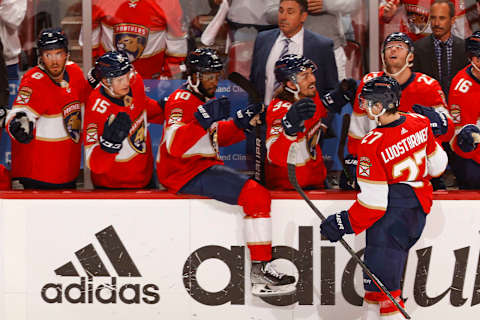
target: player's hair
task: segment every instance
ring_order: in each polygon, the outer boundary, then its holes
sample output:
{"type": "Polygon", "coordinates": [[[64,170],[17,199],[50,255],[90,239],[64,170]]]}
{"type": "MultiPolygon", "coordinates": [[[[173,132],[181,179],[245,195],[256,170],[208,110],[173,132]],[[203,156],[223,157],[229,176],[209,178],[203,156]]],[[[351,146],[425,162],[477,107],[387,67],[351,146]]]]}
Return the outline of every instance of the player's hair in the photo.
{"type": "Polygon", "coordinates": [[[305,0],[280,0],[280,4],[281,3],[285,1],[294,1],[298,3],[300,7],[300,11],[302,12],[306,12],[308,7],[307,1],[305,0]]]}
{"type": "Polygon", "coordinates": [[[455,15],[455,8],[454,3],[448,0],[436,0],[432,3],[431,7],[435,4],[439,4],[444,3],[448,4],[449,8],[449,12],[450,18],[453,18],[455,15]]]}

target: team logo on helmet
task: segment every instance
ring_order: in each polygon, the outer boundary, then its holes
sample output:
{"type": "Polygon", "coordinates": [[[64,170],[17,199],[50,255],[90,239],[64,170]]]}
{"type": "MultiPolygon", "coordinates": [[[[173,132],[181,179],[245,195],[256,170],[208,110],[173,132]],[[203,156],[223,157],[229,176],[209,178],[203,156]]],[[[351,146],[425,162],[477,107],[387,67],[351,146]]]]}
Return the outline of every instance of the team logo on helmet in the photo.
{"type": "Polygon", "coordinates": [[[77,143],[80,141],[81,123],[81,106],[80,102],[76,101],[67,105],[63,108],[62,113],[64,121],[64,125],[67,132],[75,143],[77,143]]]}
{"type": "Polygon", "coordinates": [[[143,26],[135,24],[126,23],[122,23],[114,26],[114,35],[113,33],[115,48],[119,51],[126,53],[130,61],[133,61],[140,58],[146,46],[147,41],[149,33],[149,29],[143,26]]]}
{"type": "Polygon", "coordinates": [[[130,133],[128,139],[130,146],[138,153],[146,153],[146,145],[147,131],[146,129],[144,116],[142,113],[134,122],[130,130],[130,133]]]}
{"type": "Polygon", "coordinates": [[[360,176],[369,177],[370,175],[370,167],[373,165],[368,157],[361,157],[358,162],[358,171],[360,176]]]}

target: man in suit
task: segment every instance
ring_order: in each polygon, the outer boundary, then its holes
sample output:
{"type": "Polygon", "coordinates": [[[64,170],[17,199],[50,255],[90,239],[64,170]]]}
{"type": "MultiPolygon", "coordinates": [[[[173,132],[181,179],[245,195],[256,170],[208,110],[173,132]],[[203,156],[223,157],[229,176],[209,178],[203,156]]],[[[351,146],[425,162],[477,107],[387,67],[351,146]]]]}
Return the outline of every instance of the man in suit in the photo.
{"type": "Polygon", "coordinates": [[[451,81],[455,74],[467,65],[468,61],[465,52],[464,40],[452,35],[451,29],[455,21],[455,7],[449,0],[437,0],[431,5],[430,12],[430,20],[432,32],[430,36],[417,40],[414,44],[415,56],[414,61],[413,70],[424,73],[436,79],[440,82],[443,92],[448,96],[451,81]]]}
{"type": "Polygon", "coordinates": [[[306,0],[280,0],[278,19],[279,28],[266,31],[259,33],[256,39],[254,48],[250,78],[263,98],[266,105],[270,103],[277,85],[274,74],[274,66],[276,61],[281,57],[287,54],[295,54],[302,55],[310,59],[317,64],[318,68],[315,73],[317,90],[321,96],[335,88],[338,82],[338,76],[333,47],[333,41],[327,38],[304,29],[303,25],[308,15],[307,10],[308,5],[306,0]]]}

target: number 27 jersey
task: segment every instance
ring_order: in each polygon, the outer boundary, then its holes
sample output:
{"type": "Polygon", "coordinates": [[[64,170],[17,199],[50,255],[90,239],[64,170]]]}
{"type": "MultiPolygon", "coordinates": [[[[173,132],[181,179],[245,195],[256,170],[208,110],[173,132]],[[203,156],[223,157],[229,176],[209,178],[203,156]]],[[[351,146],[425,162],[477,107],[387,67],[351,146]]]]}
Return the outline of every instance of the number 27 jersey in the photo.
{"type": "Polygon", "coordinates": [[[448,161],[446,153],[436,141],[427,118],[417,114],[402,114],[399,119],[387,125],[378,127],[367,134],[362,140],[358,149],[357,179],[362,192],[357,195],[357,200],[348,211],[354,232],[359,233],[368,228],[384,215],[388,204],[389,185],[401,183],[411,185],[425,213],[429,213],[433,198],[432,194],[433,188],[428,179],[441,175],[445,169],[448,161]]]}

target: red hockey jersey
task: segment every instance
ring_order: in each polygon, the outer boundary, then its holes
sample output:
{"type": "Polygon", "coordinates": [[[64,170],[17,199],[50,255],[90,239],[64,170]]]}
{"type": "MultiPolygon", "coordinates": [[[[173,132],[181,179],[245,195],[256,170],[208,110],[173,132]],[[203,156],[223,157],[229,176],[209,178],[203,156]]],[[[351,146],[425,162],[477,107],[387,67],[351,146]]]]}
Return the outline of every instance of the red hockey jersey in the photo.
{"type": "Polygon", "coordinates": [[[358,155],[357,178],[361,191],[357,196],[357,200],[348,211],[353,230],[358,234],[372,225],[384,215],[388,204],[388,186],[392,184],[403,183],[410,185],[414,189],[415,193],[425,212],[429,214],[432,203],[432,193],[433,189],[429,179],[441,175],[445,169],[448,161],[446,153],[436,141],[431,130],[429,121],[426,117],[416,114],[404,114],[397,120],[388,125],[376,128],[369,132],[362,140],[358,149],[358,155]]]}
{"type": "MultiPolygon", "coordinates": [[[[412,108],[414,104],[431,107],[438,108],[448,113],[446,99],[438,81],[425,74],[416,72],[412,74],[409,80],[401,86],[402,90],[400,102],[399,111],[406,112],[413,112],[412,108]]],[[[365,83],[370,79],[386,74],[383,72],[373,72],[364,76],[357,90],[357,97],[354,102],[353,110],[348,135],[348,149],[351,154],[356,155],[358,147],[362,139],[370,130],[374,129],[377,125],[375,121],[368,118],[366,110],[360,108],[358,97],[365,83]]],[[[445,140],[450,140],[454,133],[453,124],[448,133],[441,138],[445,140]]]]}
{"type": "Polygon", "coordinates": [[[470,64],[462,70],[458,72],[452,81],[449,93],[449,110],[457,130],[467,124],[471,124],[480,125],[480,79],[476,78],[472,73],[472,65],[470,64]]]}
{"type": "Polygon", "coordinates": [[[101,0],[94,0],[92,6],[92,34],[93,58],[97,58],[107,51],[118,50],[126,52],[138,72],[146,79],[155,79],[161,76],[169,77],[180,72],[179,66],[186,56],[187,52],[186,35],[182,27],[182,10],[178,0],[123,0],[119,1],[101,0]]]}
{"type": "Polygon", "coordinates": [[[227,146],[241,141],[246,138],[244,132],[236,126],[232,120],[215,122],[207,132],[199,123],[194,116],[198,106],[203,105],[203,101],[183,86],[170,95],[165,106],[165,116],[166,122],[164,126],[163,136],[157,159],[157,173],[159,182],[171,191],[176,192],[199,173],[214,165],[223,164],[218,153],[218,147],[227,146]]]}
{"type": "Polygon", "coordinates": [[[82,109],[91,89],[84,77],[81,69],[74,63],[68,62],[66,66],[64,77],[66,81],[63,87],[54,82],[42,69],[37,66],[26,72],[22,78],[17,95],[12,108],[7,117],[6,124],[7,132],[10,122],[18,112],[25,112],[30,121],[34,122],[34,138],[29,144],[23,144],[16,141],[9,131],[8,133],[12,138],[12,160],[11,173],[13,178],[27,178],[53,184],[62,184],[72,182],[77,178],[79,172],[81,159],[81,149],[82,109]]]}
{"type": "Polygon", "coordinates": [[[287,168],[287,157],[290,146],[294,143],[297,143],[297,148],[296,171],[299,184],[303,187],[323,188],[326,175],[326,169],[323,160],[322,151],[320,147],[319,142],[322,132],[322,127],[321,118],[326,117],[327,113],[317,94],[314,100],[317,105],[317,110],[313,117],[304,123],[305,128],[305,132],[299,132],[296,137],[287,136],[283,131],[281,120],[292,105],[290,102],[276,98],[273,99],[268,107],[266,119],[267,129],[266,138],[267,160],[265,166],[266,183],[268,188],[273,189],[291,189],[293,188],[288,179],[287,168]]]}
{"type": "Polygon", "coordinates": [[[153,159],[150,136],[147,129],[148,121],[163,123],[163,110],[156,101],[146,96],[142,79],[138,73],[131,83],[130,93],[121,100],[113,98],[106,94],[102,86],[91,93],[85,112],[84,131],[85,157],[87,166],[91,171],[92,182],[96,186],[111,188],[142,188],[148,185],[152,178],[153,168],[153,159]],[[111,114],[115,115],[122,111],[129,115],[132,122],[128,137],[123,140],[121,151],[117,154],[107,153],[99,146],[99,138],[103,133],[105,123],[111,114]]]}

